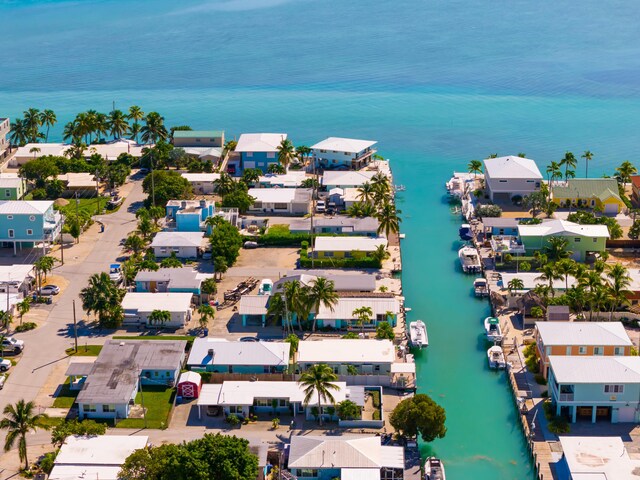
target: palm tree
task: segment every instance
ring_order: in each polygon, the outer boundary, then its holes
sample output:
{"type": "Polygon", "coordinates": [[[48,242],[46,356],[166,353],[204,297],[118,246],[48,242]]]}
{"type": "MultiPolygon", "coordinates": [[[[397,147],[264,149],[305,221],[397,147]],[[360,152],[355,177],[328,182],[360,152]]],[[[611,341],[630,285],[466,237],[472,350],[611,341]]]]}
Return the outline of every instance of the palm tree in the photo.
{"type": "Polygon", "coordinates": [[[34,159],[38,156],[36,155],[41,152],[41,149],[38,147],[32,147],[29,149],[29,153],[33,153],[33,157],[34,159]]]}
{"type": "Polygon", "coordinates": [[[553,236],[548,239],[548,245],[544,247],[544,252],[548,255],[549,259],[556,261],[565,258],[569,258],[573,253],[568,248],[568,240],[564,237],[559,237],[553,236]]]}
{"type": "Polygon", "coordinates": [[[127,121],[127,116],[120,110],[114,110],[109,114],[108,121],[108,127],[111,134],[116,140],[127,134],[129,130],[129,125],[127,121]]]}
{"type": "Polygon", "coordinates": [[[9,139],[12,145],[23,146],[28,142],[28,138],[25,124],[23,119],[17,119],[11,124],[10,129],[9,139]]]}
{"type": "Polygon", "coordinates": [[[208,324],[209,320],[213,320],[215,316],[215,309],[209,305],[203,304],[198,307],[198,312],[200,315],[199,324],[201,329],[205,329],[208,324]]]}
{"type": "Polygon", "coordinates": [[[574,169],[577,165],[577,160],[572,152],[567,151],[564,157],[563,158],[559,163],[560,166],[564,166],[565,170],[565,180],[568,180],[568,176],[567,174],[569,170],[570,169],[574,169]]]}
{"type": "Polygon", "coordinates": [[[614,310],[617,310],[622,305],[629,303],[628,297],[631,293],[628,289],[631,283],[631,279],[626,268],[621,263],[617,263],[611,266],[608,266],[607,273],[609,288],[609,292],[612,298],[611,319],[612,319],[614,310]]]}
{"type": "Polygon", "coordinates": [[[236,187],[236,183],[231,176],[227,173],[223,171],[218,179],[214,181],[214,186],[217,193],[222,197],[234,191],[236,187]]]}
{"type": "Polygon", "coordinates": [[[271,295],[268,301],[267,314],[277,319],[281,318],[286,319],[287,311],[286,304],[282,293],[278,292],[272,295],[271,295]]]}
{"type": "Polygon", "coordinates": [[[575,273],[576,267],[576,262],[572,260],[567,258],[563,258],[555,263],[556,272],[560,275],[564,276],[565,282],[565,291],[569,290],[568,283],[568,277],[575,273]]]}
{"type": "Polygon", "coordinates": [[[524,289],[524,283],[522,279],[518,278],[512,278],[508,283],[508,290],[510,295],[513,291],[522,290],[524,289]]]}
{"type": "Polygon", "coordinates": [[[372,184],[368,182],[364,182],[358,189],[358,194],[357,199],[362,202],[368,204],[372,203],[375,192],[375,188],[372,184]]]}
{"type": "Polygon", "coordinates": [[[22,325],[23,321],[23,316],[29,312],[30,310],[30,299],[25,297],[22,301],[17,304],[17,309],[20,316],[20,325],[22,325]]]}
{"type": "Polygon", "coordinates": [[[584,152],[584,153],[581,157],[585,159],[585,178],[588,178],[588,165],[590,161],[591,161],[593,157],[593,153],[588,150],[584,152]]]}
{"type": "Polygon", "coordinates": [[[144,113],[139,106],[134,105],[129,108],[128,118],[134,122],[131,128],[132,139],[135,139],[136,143],[138,143],[138,135],[141,129],[139,121],[144,118],[144,113]]]}
{"type": "Polygon", "coordinates": [[[147,320],[150,325],[157,325],[162,328],[165,324],[171,321],[171,313],[167,310],[163,310],[157,309],[152,311],[149,315],[147,320]]]}
{"type": "Polygon", "coordinates": [[[468,170],[470,173],[474,173],[474,175],[476,178],[478,173],[482,173],[482,164],[483,163],[478,160],[472,160],[468,165],[468,170]]]}
{"type": "Polygon", "coordinates": [[[134,123],[134,124],[130,126],[130,135],[129,140],[135,140],[137,144],[138,142],[138,137],[140,133],[141,129],[141,127],[139,123],[134,123]]]}
{"type": "Polygon", "coordinates": [[[362,327],[362,333],[364,333],[364,325],[370,323],[373,315],[372,307],[364,306],[353,310],[352,314],[356,319],[357,325],[362,327]]]}
{"type": "Polygon", "coordinates": [[[590,321],[594,311],[601,312],[606,309],[609,303],[613,301],[610,291],[606,288],[600,287],[594,291],[589,294],[589,300],[591,310],[590,315],[590,321]]]}
{"type": "Polygon", "coordinates": [[[95,113],[94,124],[94,130],[96,133],[96,139],[99,143],[102,137],[107,135],[108,129],[108,118],[106,114],[97,112],[99,113],[95,113]]]}
{"type": "Polygon", "coordinates": [[[35,405],[33,401],[27,402],[20,400],[14,405],[6,405],[3,412],[5,417],[0,421],[0,429],[7,430],[4,447],[4,451],[8,452],[18,440],[18,452],[20,461],[24,461],[26,471],[29,467],[27,452],[27,444],[26,435],[30,432],[34,432],[39,428],[48,429],[49,427],[41,424],[41,421],[49,417],[44,414],[35,414],[35,405]]]}
{"type": "Polygon", "coordinates": [[[373,185],[375,202],[380,203],[388,203],[390,199],[389,195],[391,192],[391,186],[390,181],[388,176],[381,172],[377,172],[371,179],[371,184],[373,185]]]}
{"type": "Polygon", "coordinates": [[[556,280],[562,280],[564,277],[559,273],[557,271],[554,263],[547,263],[537,270],[542,274],[535,278],[536,282],[538,280],[548,282],[549,290],[553,298],[555,295],[555,291],[552,283],[556,280]]]}
{"type": "Polygon", "coordinates": [[[560,164],[554,161],[552,161],[550,165],[547,167],[546,171],[548,178],[548,182],[551,187],[553,183],[553,181],[557,178],[562,178],[561,168],[560,164]]]}
{"type": "Polygon", "coordinates": [[[30,108],[24,112],[24,124],[29,142],[34,143],[38,141],[39,135],[39,129],[42,124],[41,114],[39,110],[34,108],[30,108]]]}
{"type": "Polygon", "coordinates": [[[158,112],[150,112],[145,119],[145,124],[140,131],[142,134],[142,141],[145,143],[156,143],[160,140],[166,140],[168,136],[168,132],[164,124],[164,118],[158,112]]]}
{"type": "Polygon", "coordinates": [[[134,234],[130,234],[126,239],[124,243],[124,247],[129,251],[134,252],[132,253],[137,254],[143,250],[145,246],[145,242],[141,236],[134,234]]]}
{"type": "Polygon", "coordinates": [[[588,296],[586,291],[583,286],[572,286],[565,294],[568,300],[569,306],[577,315],[582,315],[585,307],[588,302],[588,296]]]}
{"type": "Polygon", "coordinates": [[[298,384],[302,386],[305,394],[303,404],[307,407],[316,394],[320,425],[322,425],[322,402],[334,404],[335,400],[330,390],[339,390],[339,388],[334,382],[338,381],[338,376],[333,372],[332,368],[325,364],[318,364],[312,366],[301,374],[298,384]]]}
{"type": "Polygon", "coordinates": [[[292,142],[288,139],[282,138],[281,142],[277,148],[278,156],[278,160],[279,164],[283,166],[285,170],[287,170],[292,161],[296,158],[296,153],[295,148],[292,142]]]}
{"type": "Polygon", "coordinates": [[[116,325],[121,321],[123,313],[120,303],[125,293],[124,289],[119,289],[106,272],[100,272],[92,275],[89,279],[88,286],[82,289],[79,296],[82,302],[83,309],[89,314],[93,313],[97,314],[99,322],[101,326],[116,325]]]}
{"type": "Polygon", "coordinates": [[[46,280],[47,273],[51,272],[55,263],[55,258],[47,256],[43,256],[34,262],[34,266],[40,289],[42,286],[42,279],[46,280]]]}
{"type": "Polygon", "coordinates": [[[316,328],[317,318],[319,311],[321,305],[329,309],[333,312],[335,306],[338,302],[338,295],[335,290],[335,286],[334,282],[323,277],[317,277],[310,289],[308,295],[308,301],[314,312],[315,312],[312,329],[315,333],[316,328]]]}
{"type": "Polygon", "coordinates": [[[631,182],[631,176],[637,174],[637,169],[632,163],[628,161],[624,161],[620,166],[616,168],[616,176],[621,184],[625,184],[631,182]]]}
{"type": "Polygon", "coordinates": [[[142,235],[145,240],[148,240],[149,236],[154,232],[155,228],[152,222],[148,216],[144,216],[139,219],[138,225],[138,232],[142,235]]]}
{"type": "Polygon", "coordinates": [[[402,213],[401,211],[396,209],[395,205],[389,202],[383,204],[375,216],[379,223],[377,232],[379,236],[383,231],[388,239],[390,233],[399,233],[399,226],[402,220],[398,215],[402,213]]]}
{"type": "Polygon", "coordinates": [[[57,123],[57,119],[56,115],[54,111],[49,109],[45,109],[40,115],[41,124],[46,126],[46,131],[45,142],[48,142],[49,129],[56,123],[57,123]]]}
{"type": "Polygon", "coordinates": [[[347,215],[351,217],[367,217],[372,216],[376,214],[376,209],[371,203],[357,202],[350,206],[347,210],[347,215]]]}
{"type": "Polygon", "coordinates": [[[63,139],[66,141],[71,141],[75,142],[77,140],[82,140],[82,134],[79,129],[77,123],[73,122],[69,122],[64,126],[63,133],[63,139]]]}
{"type": "MultiPolygon", "coordinates": [[[[302,286],[299,280],[291,280],[293,281],[288,281],[283,284],[283,290],[285,302],[287,323],[292,333],[293,331],[293,315],[297,313],[300,310],[299,305],[301,294],[302,286]]],[[[303,319],[298,318],[298,323],[301,325],[303,319]]]]}
{"type": "Polygon", "coordinates": [[[385,245],[380,244],[371,254],[371,258],[375,259],[382,266],[382,262],[390,257],[390,255],[385,246],[385,245]]]}

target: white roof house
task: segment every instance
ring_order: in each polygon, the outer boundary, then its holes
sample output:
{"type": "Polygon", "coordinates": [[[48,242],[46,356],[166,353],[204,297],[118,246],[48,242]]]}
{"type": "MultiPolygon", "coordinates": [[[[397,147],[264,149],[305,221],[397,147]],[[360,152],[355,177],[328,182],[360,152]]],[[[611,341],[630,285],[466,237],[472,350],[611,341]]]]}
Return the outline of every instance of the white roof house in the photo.
{"type": "Polygon", "coordinates": [[[534,160],[523,158],[516,156],[503,156],[505,157],[489,158],[484,160],[485,173],[492,178],[509,179],[538,179],[542,181],[543,177],[534,160]]]}
{"type": "Polygon", "coordinates": [[[546,220],[539,224],[525,225],[518,225],[518,232],[521,237],[535,237],[558,236],[582,236],[590,238],[609,238],[609,231],[607,225],[583,225],[560,219],[546,220]]]}
{"type": "Polygon", "coordinates": [[[0,214],[4,215],[7,214],[22,214],[26,215],[31,214],[43,214],[53,207],[53,201],[44,200],[40,201],[34,200],[30,201],[24,200],[17,200],[15,201],[6,201],[0,202],[0,214]]]}
{"type": "Polygon", "coordinates": [[[223,365],[237,365],[275,367],[288,365],[289,363],[291,345],[287,342],[266,342],[262,341],[256,342],[229,341],[219,338],[195,338],[187,363],[190,366],[223,365]]]}
{"type": "Polygon", "coordinates": [[[148,442],[148,436],[106,435],[99,436],[69,436],[62,446],[55,460],[53,469],[48,478],[52,480],[80,480],[85,479],[118,480],[120,470],[126,459],[136,450],[145,448],[148,442]]]}
{"type": "Polygon", "coordinates": [[[564,384],[599,384],[603,383],[614,384],[635,384],[640,383],[640,357],[635,356],[561,356],[553,355],[549,357],[551,369],[557,382],[564,384]]]}
{"type": "MultiPolygon", "coordinates": [[[[84,151],[84,156],[88,157],[95,153],[99,154],[109,160],[116,160],[119,155],[123,153],[127,153],[135,157],[141,157],[143,149],[153,145],[139,145],[134,141],[126,139],[118,139],[101,144],[90,144],[84,151]]],[[[22,147],[19,147],[14,157],[14,163],[22,164],[32,159],[50,155],[57,156],[64,156],[65,152],[72,146],[70,144],[54,143],[29,143],[22,147]],[[34,147],[40,150],[36,152],[29,151],[34,147]]]]}
{"type": "Polygon", "coordinates": [[[35,277],[34,268],[34,264],[14,264],[12,265],[0,265],[0,283],[4,284],[5,283],[10,282],[13,284],[20,284],[25,281],[28,277],[35,277]]]}
{"type": "Polygon", "coordinates": [[[297,354],[297,361],[300,363],[321,363],[325,362],[338,363],[393,363],[395,360],[395,349],[393,343],[389,340],[361,339],[338,339],[336,340],[306,341],[299,342],[297,354]]]}
{"type": "Polygon", "coordinates": [[[148,292],[127,292],[124,297],[121,304],[124,311],[133,311],[149,313],[155,310],[166,310],[170,312],[184,312],[190,309],[193,293],[173,292],[150,293],[148,292]]]}
{"type": "Polygon", "coordinates": [[[640,459],[631,458],[621,437],[612,436],[602,437],[586,437],[560,436],[559,440],[563,451],[563,457],[566,462],[572,480],[637,480],[640,468],[640,459]]]}
{"type": "Polygon", "coordinates": [[[18,174],[12,173],[2,173],[0,176],[0,188],[18,188],[24,183],[24,179],[18,176],[18,174]]]}
{"type": "Polygon", "coordinates": [[[155,236],[150,246],[153,248],[160,247],[201,247],[205,241],[205,232],[181,232],[175,231],[173,232],[158,232],[155,236]]]}
{"type": "Polygon", "coordinates": [[[540,337],[545,346],[561,346],[568,345],[601,346],[607,345],[620,346],[631,346],[633,345],[626,332],[624,327],[621,322],[537,322],[536,327],[540,337]]]}
{"type": "Polygon", "coordinates": [[[276,186],[291,188],[299,187],[306,178],[306,175],[304,171],[292,171],[287,172],[286,174],[268,174],[259,177],[258,183],[263,185],[276,186]]]}
{"type": "Polygon", "coordinates": [[[93,174],[84,172],[79,173],[69,172],[69,173],[58,175],[57,179],[65,183],[68,189],[77,189],[81,188],[90,189],[96,189],[97,187],[95,176],[93,174]]]}
{"type": "Polygon", "coordinates": [[[376,173],[371,171],[329,171],[324,171],[322,178],[322,185],[323,185],[329,188],[352,188],[361,186],[363,183],[370,182],[372,178],[376,173]]]}
{"type": "Polygon", "coordinates": [[[283,140],[287,139],[287,134],[283,133],[245,133],[247,134],[240,134],[235,151],[240,153],[249,152],[276,152],[278,147],[283,140]]]}
{"type": "Polygon", "coordinates": [[[285,203],[287,204],[297,202],[310,202],[312,194],[312,189],[292,188],[253,188],[248,190],[248,194],[252,197],[254,197],[256,202],[269,203],[285,203]]]}
{"type": "Polygon", "coordinates": [[[315,243],[315,251],[332,252],[351,252],[355,251],[366,252],[375,252],[380,245],[387,246],[387,239],[380,237],[376,238],[356,236],[343,236],[337,237],[321,236],[316,238],[315,243]]]}
{"type": "Polygon", "coordinates": [[[337,137],[330,137],[311,146],[310,148],[320,150],[327,150],[351,153],[358,153],[377,144],[377,141],[353,139],[337,137]]]}
{"type": "Polygon", "coordinates": [[[378,315],[382,316],[386,316],[386,312],[390,312],[395,315],[400,311],[400,305],[398,300],[395,296],[383,297],[339,297],[337,303],[333,306],[333,310],[321,304],[317,317],[320,320],[335,320],[356,319],[352,312],[361,307],[370,307],[373,314],[371,319],[375,319],[378,315]]]}
{"type": "MultiPolygon", "coordinates": [[[[523,283],[523,287],[522,291],[531,290],[540,285],[549,285],[549,282],[538,278],[542,275],[538,272],[520,272],[516,273],[506,272],[499,272],[502,279],[502,286],[504,289],[508,288],[508,283],[514,279],[520,279],[523,283]]],[[[570,275],[566,284],[565,279],[555,280],[553,282],[553,288],[556,290],[565,290],[567,283],[570,288],[578,283],[574,277],[570,275]]]]}
{"type": "Polygon", "coordinates": [[[239,302],[238,311],[239,315],[266,315],[268,302],[270,297],[267,295],[242,295],[239,302]]]}
{"type": "Polygon", "coordinates": [[[220,178],[220,173],[182,173],[181,176],[191,183],[200,182],[214,182],[220,178]]]}

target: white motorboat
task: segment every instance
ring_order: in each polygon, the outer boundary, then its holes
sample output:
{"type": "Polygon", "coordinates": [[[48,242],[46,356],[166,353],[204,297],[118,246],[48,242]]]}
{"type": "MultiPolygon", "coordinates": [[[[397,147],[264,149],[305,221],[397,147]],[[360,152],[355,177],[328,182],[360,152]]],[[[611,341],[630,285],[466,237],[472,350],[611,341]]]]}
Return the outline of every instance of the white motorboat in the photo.
{"type": "Polygon", "coordinates": [[[458,252],[459,259],[463,270],[466,273],[474,273],[481,272],[482,269],[480,257],[479,253],[477,249],[471,246],[466,245],[461,248],[458,252]]]}
{"type": "Polygon", "coordinates": [[[506,364],[505,357],[503,351],[501,347],[497,345],[494,345],[487,350],[487,355],[490,369],[506,369],[506,364]]]}
{"type": "Polygon", "coordinates": [[[499,319],[492,317],[486,317],[484,321],[484,326],[487,338],[488,341],[496,343],[502,341],[503,337],[499,319]]]}
{"type": "Polygon", "coordinates": [[[410,341],[413,346],[419,348],[428,347],[428,338],[426,324],[420,320],[409,323],[409,331],[410,341]]]}
{"type": "Polygon", "coordinates": [[[474,289],[474,293],[476,297],[484,297],[489,295],[488,283],[485,278],[476,278],[473,285],[474,289]]]}
{"type": "Polygon", "coordinates": [[[425,474],[424,475],[425,480],[446,480],[445,468],[443,462],[439,458],[433,457],[428,457],[425,463],[424,470],[425,474]]]}

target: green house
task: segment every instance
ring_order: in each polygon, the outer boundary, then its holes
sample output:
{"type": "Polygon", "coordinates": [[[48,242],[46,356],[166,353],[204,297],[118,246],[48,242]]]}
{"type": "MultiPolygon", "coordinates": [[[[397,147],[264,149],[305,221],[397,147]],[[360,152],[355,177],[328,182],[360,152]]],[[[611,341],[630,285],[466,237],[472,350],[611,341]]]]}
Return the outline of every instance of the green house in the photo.
{"type": "Polygon", "coordinates": [[[26,182],[16,174],[2,173],[4,174],[0,174],[0,200],[21,200],[26,191],[26,182]]]}
{"type": "Polygon", "coordinates": [[[527,255],[532,255],[537,251],[543,250],[549,243],[550,237],[565,237],[568,241],[568,250],[573,251],[572,258],[577,261],[585,261],[589,254],[605,252],[606,242],[609,237],[608,227],[604,225],[582,225],[563,220],[549,220],[536,225],[519,225],[518,230],[520,238],[525,247],[527,255]]]}

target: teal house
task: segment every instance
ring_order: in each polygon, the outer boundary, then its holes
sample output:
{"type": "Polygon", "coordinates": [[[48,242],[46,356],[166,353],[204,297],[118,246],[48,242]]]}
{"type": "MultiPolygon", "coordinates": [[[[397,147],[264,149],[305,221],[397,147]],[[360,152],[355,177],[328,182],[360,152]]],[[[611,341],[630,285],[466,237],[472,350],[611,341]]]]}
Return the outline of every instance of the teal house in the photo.
{"type": "Polygon", "coordinates": [[[52,201],[31,201],[18,200],[14,201],[0,201],[0,242],[6,247],[13,247],[14,254],[24,247],[31,248],[41,243],[43,247],[56,241],[60,234],[62,226],[62,217],[54,208],[52,201]]]}
{"type": "Polygon", "coordinates": [[[173,230],[181,232],[193,232],[208,231],[210,234],[210,226],[209,228],[204,224],[208,218],[214,216],[216,212],[215,202],[206,200],[193,201],[187,200],[171,200],[167,203],[166,210],[166,214],[167,228],[173,230]]]}
{"type": "Polygon", "coordinates": [[[528,255],[532,255],[537,251],[542,251],[549,243],[550,237],[565,237],[568,242],[568,250],[572,252],[572,258],[577,261],[584,262],[593,254],[604,252],[606,248],[606,242],[609,237],[608,227],[604,225],[582,225],[563,220],[549,220],[535,225],[518,225],[518,233],[528,255]]]}
{"type": "Polygon", "coordinates": [[[0,200],[21,200],[26,192],[26,182],[16,174],[2,173],[0,176],[0,200]]]}
{"type": "Polygon", "coordinates": [[[267,173],[269,165],[274,164],[278,164],[278,148],[282,141],[287,139],[287,134],[283,133],[250,133],[240,135],[234,152],[240,153],[241,161],[241,169],[244,170],[250,168],[260,169],[263,173],[267,173]]]}
{"type": "Polygon", "coordinates": [[[219,338],[196,338],[187,361],[187,365],[190,370],[223,373],[245,373],[249,374],[282,373],[286,371],[289,365],[290,357],[290,344],[286,342],[268,342],[264,341],[254,342],[230,341],[219,338]]]}
{"type": "Polygon", "coordinates": [[[207,274],[198,272],[189,267],[181,268],[161,268],[156,271],[142,270],[138,272],[135,278],[135,282],[136,292],[161,293],[167,292],[174,293],[191,293],[198,296],[202,293],[201,288],[203,281],[214,276],[211,274],[207,274]]]}

